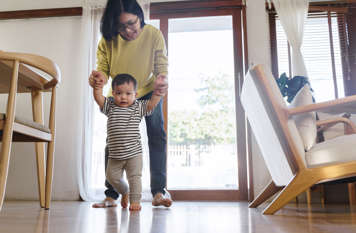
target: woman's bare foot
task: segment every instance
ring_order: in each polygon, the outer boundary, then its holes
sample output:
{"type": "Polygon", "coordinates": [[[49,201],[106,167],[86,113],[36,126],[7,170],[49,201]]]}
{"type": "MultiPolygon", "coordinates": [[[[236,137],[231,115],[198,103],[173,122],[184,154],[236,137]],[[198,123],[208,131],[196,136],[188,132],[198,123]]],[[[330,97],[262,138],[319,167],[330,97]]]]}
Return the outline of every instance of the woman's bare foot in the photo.
{"type": "Polygon", "coordinates": [[[104,208],[111,207],[115,207],[118,205],[114,202],[116,201],[110,197],[106,197],[103,201],[98,203],[95,203],[91,206],[94,208],[104,208]]]}
{"type": "Polygon", "coordinates": [[[130,205],[129,210],[132,211],[140,211],[141,210],[141,206],[140,203],[130,203],[130,205]]]}
{"type": "Polygon", "coordinates": [[[155,206],[160,206],[162,205],[166,207],[170,207],[172,204],[172,200],[168,197],[163,197],[165,196],[161,193],[156,193],[152,201],[152,205],[155,206]]]}
{"type": "Polygon", "coordinates": [[[127,208],[128,207],[129,197],[128,193],[123,195],[122,194],[121,200],[121,204],[122,208],[127,208]]]}

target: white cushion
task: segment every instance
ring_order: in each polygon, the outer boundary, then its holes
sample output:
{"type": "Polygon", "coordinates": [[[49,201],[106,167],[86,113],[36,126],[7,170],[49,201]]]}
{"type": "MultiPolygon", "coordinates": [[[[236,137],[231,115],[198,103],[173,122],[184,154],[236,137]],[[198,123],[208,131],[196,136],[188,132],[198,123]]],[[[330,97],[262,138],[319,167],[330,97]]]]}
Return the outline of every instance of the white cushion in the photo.
{"type": "Polygon", "coordinates": [[[346,135],[334,138],[315,145],[309,150],[306,154],[307,167],[314,167],[321,166],[329,164],[333,164],[352,161],[356,160],[356,152],[355,148],[356,138],[356,134],[352,134],[350,135],[346,135]]]}
{"type": "MultiPolygon", "coordinates": [[[[316,142],[317,132],[316,121],[316,117],[315,112],[311,112],[309,113],[301,114],[293,116],[296,125],[303,142],[304,146],[304,148],[307,152],[316,142]]],[[[307,84],[302,88],[301,88],[294,98],[291,104],[290,103],[290,107],[295,107],[307,105],[313,103],[312,94],[310,90],[310,86],[307,84]]]]}

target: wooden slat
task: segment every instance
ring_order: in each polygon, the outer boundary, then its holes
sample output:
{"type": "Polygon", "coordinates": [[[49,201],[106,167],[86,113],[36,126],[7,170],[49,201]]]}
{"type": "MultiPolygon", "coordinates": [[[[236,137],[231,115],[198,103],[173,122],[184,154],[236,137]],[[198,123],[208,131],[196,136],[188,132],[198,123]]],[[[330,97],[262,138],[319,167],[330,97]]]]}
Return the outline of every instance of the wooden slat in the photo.
{"type": "Polygon", "coordinates": [[[178,201],[190,200],[209,201],[238,201],[246,198],[244,193],[242,198],[241,196],[241,192],[238,190],[169,190],[173,200],[178,201]]]}
{"type": "MultiPolygon", "coordinates": [[[[51,133],[47,133],[42,131],[25,125],[15,122],[14,123],[13,128],[14,132],[13,141],[22,142],[32,142],[34,141],[39,142],[43,141],[47,142],[51,140],[51,133]]],[[[2,138],[2,131],[4,127],[4,120],[0,120],[0,124],[1,140],[2,138]]]]}
{"type": "Polygon", "coordinates": [[[59,17],[70,16],[81,16],[82,14],[82,7],[75,7],[73,8],[62,8],[42,9],[28,10],[14,11],[10,11],[0,12],[0,20],[16,19],[35,18],[59,17]]]}
{"type": "Polygon", "coordinates": [[[244,5],[241,0],[223,0],[221,1],[185,1],[167,2],[163,2],[151,3],[150,14],[155,15],[159,14],[162,15],[169,15],[173,13],[191,12],[196,11],[200,12],[203,10],[218,10],[229,8],[240,8],[244,7],[244,5]]]}

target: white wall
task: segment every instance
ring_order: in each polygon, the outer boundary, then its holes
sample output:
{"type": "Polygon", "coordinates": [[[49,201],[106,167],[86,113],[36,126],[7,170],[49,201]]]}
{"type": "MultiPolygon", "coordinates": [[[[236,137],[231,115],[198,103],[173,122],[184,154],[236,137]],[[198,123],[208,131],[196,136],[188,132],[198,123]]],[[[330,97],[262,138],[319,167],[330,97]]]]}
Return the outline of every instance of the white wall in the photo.
{"type": "MultiPolygon", "coordinates": [[[[76,200],[79,196],[77,181],[76,161],[79,141],[78,135],[80,135],[79,118],[76,114],[79,102],[76,90],[81,87],[76,74],[81,72],[76,70],[78,63],[75,57],[80,43],[79,39],[80,27],[80,17],[64,17],[62,18],[14,20],[0,21],[0,49],[37,53],[50,58],[57,62],[62,71],[62,82],[58,91],[57,112],[57,134],[55,160],[54,185],[53,190],[54,199],[61,200],[76,200]]],[[[11,156],[9,176],[6,197],[10,199],[37,199],[37,182],[35,178],[35,159],[34,146],[30,144],[15,144],[15,149],[11,156]]],[[[247,22],[249,65],[262,63],[270,66],[269,37],[267,15],[265,11],[265,0],[247,0],[247,22]]],[[[82,0],[38,0],[34,1],[24,0],[1,0],[0,11],[69,7],[76,7],[81,5],[82,0]]],[[[270,178],[256,144],[253,142],[254,189],[257,194],[270,178]]],[[[31,110],[30,103],[21,98],[16,111],[22,115],[31,110]]],[[[0,96],[0,110],[5,110],[5,99],[0,96]]],[[[158,2],[163,0],[154,0],[158,2]]]]}
{"type": "MultiPolygon", "coordinates": [[[[77,172],[76,163],[78,146],[80,146],[80,122],[81,116],[76,116],[79,106],[78,89],[82,88],[78,80],[78,60],[77,56],[80,43],[78,39],[80,35],[81,23],[81,17],[62,17],[60,18],[32,19],[20,20],[6,20],[0,21],[0,50],[25,52],[39,54],[50,58],[58,64],[62,73],[62,81],[57,92],[57,105],[55,158],[54,177],[53,198],[58,200],[77,200],[79,196],[77,181],[77,172]]],[[[34,147],[33,143],[15,143],[13,152],[11,154],[10,166],[6,196],[9,199],[38,199],[37,188],[35,157],[34,147]]],[[[22,96],[18,100],[16,111],[17,114],[25,117],[31,119],[31,102],[22,96]]],[[[0,110],[4,112],[6,105],[6,97],[1,95],[0,110]]],[[[46,119],[48,123],[48,117],[49,101],[46,102],[46,119]]]]}
{"type": "MultiPolygon", "coordinates": [[[[257,64],[263,64],[267,66],[267,67],[271,67],[269,36],[268,14],[266,13],[265,6],[265,0],[247,0],[246,4],[247,4],[246,12],[247,16],[247,26],[249,66],[251,67],[257,64]]],[[[266,167],[262,156],[254,138],[252,138],[252,152],[253,174],[253,178],[254,190],[255,196],[266,186],[271,179],[270,175],[266,167]]]]}

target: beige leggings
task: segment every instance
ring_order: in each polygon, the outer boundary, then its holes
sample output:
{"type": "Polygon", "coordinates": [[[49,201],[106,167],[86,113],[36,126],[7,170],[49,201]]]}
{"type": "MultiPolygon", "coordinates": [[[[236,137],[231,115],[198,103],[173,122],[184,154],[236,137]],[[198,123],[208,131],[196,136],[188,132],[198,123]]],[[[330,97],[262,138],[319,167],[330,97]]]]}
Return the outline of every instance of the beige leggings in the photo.
{"type": "Polygon", "coordinates": [[[113,186],[116,191],[122,195],[126,195],[129,190],[130,203],[139,203],[141,199],[142,187],[142,183],[141,179],[142,175],[142,155],[136,156],[132,158],[124,160],[118,160],[109,158],[107,168],[106,174],[106,178],[111,185],[113,186]],[[127,184],[123,178],[123,174],[124,170],[126,172],[126,176],[129,184],[129,189],[127,184]]]}

